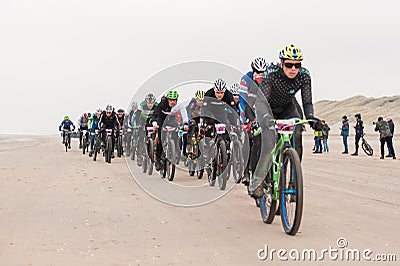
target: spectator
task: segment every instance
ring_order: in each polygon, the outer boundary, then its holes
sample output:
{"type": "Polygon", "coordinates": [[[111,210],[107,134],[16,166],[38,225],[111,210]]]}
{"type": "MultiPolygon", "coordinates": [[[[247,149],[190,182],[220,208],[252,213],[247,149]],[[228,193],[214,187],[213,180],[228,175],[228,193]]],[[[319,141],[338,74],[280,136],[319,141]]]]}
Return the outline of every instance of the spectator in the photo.
{"type": "Polygon", "coordinates": [[[328,139],[330,128],[326,122],[324,121],[326,120],[322,120],[322,130],[323,146],[323,151],[325,152],[329,152],[328,141],[328,139]]]}
{"type": "Polygon", "coordinates": [[[319,120],[315,123],[314,128],[314,133],[315,145],[315,149],[313,153],[322,153],[322,133],[323,135],[322,131],[323,125],[321,121],[319,120]]]}
{"type": "MultiPolygon", "coordinates": [[[[394,147],[393,143],[394,131],[394,124],[391,117],[388,117],[387,119],[390,131],[392,135],[392,147],[394,147]]],[[[389,154],[385,157],[390,157],[394,156],[390,153],[389,147],[389,143],[387,143],[387,148],[388,146],[389,154]]]]}
{"type": "Polygon", "coordinates": [[[375,131],[379,131],[380,135],[381,149],[381,155],[380,159],[384,159],[384,150],[385,142],[387,143],[388,149],[390,154],[392,154],[392,159],[396,159],[394,150],[392,144],[392,135],[390,131],[388,122],[383,120],[383,117],[378,117],[378,122],[374,122],[375,126],[375,131]]]}
{"type": "Polygon", "coordinates": [[[349,135],[349,125],[348,120],[346,115],[345,114],[342,118],[342,125],[340,129],[341,129],[341,135],[343,139],[344,151],[343,150],[342,154],[348,154],[348,144],[347,139],[349,135]]]}
{"type": "Polygon", "coordinates": [[[359,142],[363,133],[364,125],[363,127],[363,122],[361,119],[361,114],[357,114],[355,115],[356,121],[356,123],[354,127],[355,129],[355,152],[352,154],[350,155],[354,156],[358,156],[359,142]]]}

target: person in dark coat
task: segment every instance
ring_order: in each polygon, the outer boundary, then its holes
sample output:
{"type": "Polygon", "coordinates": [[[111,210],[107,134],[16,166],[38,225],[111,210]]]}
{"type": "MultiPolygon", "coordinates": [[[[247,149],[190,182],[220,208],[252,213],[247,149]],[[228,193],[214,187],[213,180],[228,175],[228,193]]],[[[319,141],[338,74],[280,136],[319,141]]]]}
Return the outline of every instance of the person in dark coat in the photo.
{"type": "Polygon", "coordinates": [[[350,155],[354,156],[358,156],[359,142],[364,133],[363,130],[364,129],[363,122],[361,119],[361,114],[357,114],[355,115],[356,121],[356,125],[354,126],[355,130],[355,152],[350,155]]]}
{"type": "Polygon", "coordinates": [[[342,125],[340,129],[341,129],[341,135],[343,139],[344,151],[343,150],[342,154],[348,154],[348,144],[347,139],[349,135],[349,123],[346,115],[345,114],[342,118],[342,125]]]}
{"type": "MultiPolygon", "coordinates": [[[[393,121],[391,117],[388,117],[387,120],[391,134],[392,134],[392,146],[394,147],[393,143],[394,131],[394,126],[395,126],[393,121]]],[[[387,148],[388,146],[389,154],[385,157],[390,157],[394,156],[390,153],[389,147],[389,145],[387,142],[387,148]]]]}
{"type": "Polygon", "coordinates": [[[388,122],[384,120],[383,121],[383,117],[379,117],[377,122],[373,124],[377,125],[375,127],[375,131],[379,131],[380,135],[381,149],[381,155],[380,159],[384,159],[384,151],[385,141],[388,145],[389,153],[393,155],[392,156],[393,159],[396,159],[394,150],[392,144],[392,135],[390,131],[388,122]]]}

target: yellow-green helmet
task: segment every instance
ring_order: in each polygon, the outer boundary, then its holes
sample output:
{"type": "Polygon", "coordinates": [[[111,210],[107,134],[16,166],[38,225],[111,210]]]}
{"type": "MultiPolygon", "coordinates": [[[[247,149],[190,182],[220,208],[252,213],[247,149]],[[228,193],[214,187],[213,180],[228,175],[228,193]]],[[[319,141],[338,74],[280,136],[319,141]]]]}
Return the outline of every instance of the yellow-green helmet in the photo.
{"type": "Polygon", "coordinates": [[[172,100],[177,100],[179,96],[178,92],[174,90],[169,90],[171,91],[168,91],[166,98],[172,100]]]}
{"type": "Polygon", "coordinates": [[[69,120],[69,117],[68,116],[64,116],[64,120],[69,120]]]}
{"type": "Polygon", "coordinates": [[[285,60],[285,59],[301,61],[303,60],[303,56],[301,51],[300,48],[299,48],[292,44],[285,46],[283,50],[279,52],[279,57],[281,60],[285,60]]]}
{"type": "Polygon", "coordinates": [[[196,91],[195,94],[195,99],[202,101],[204,100],[205,92],[205,91],[200,89],[196,91]]]}

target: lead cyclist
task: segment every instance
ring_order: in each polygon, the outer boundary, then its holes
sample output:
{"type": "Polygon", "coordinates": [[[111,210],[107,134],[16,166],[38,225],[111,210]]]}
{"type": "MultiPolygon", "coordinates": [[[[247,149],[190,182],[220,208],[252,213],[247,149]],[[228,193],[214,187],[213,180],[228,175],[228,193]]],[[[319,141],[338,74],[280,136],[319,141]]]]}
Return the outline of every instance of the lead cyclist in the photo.
{"type": "MultiPolygon", "coordinates": [[[[261,183],[266,175],[266,171],[270,166],[270,154],[275,144],[275,128],[273,119],[282,119],[297,118],[301,119],[303,116],[301,109],[294,95],[301,90],[303,108],[306,119],[315,121],[313,105],[312,101],[311,78],[308,70],[302,67],[303,54],[299,48],[292,44],[284,47],[279,53],[280,65],[270,65],[264,75],[259,90],[249,93],[249,105],[254,107],[257,119],[262,129],[262,145],[260,158],[249,187],[250,195],[256,198],[261,197],[263,192],[261,183]],[[250,98],[250,94],[255,96],[250,98]]],[[[303,151],[302,142],[302,136],[303,126],[297,126],[294,133],[291,141],[301,160],[303,151]]],[[[308,122],[313,129],[314,121],[308,122]]],[[[258,89],[255,85],[252,89],[258,89]]]]}

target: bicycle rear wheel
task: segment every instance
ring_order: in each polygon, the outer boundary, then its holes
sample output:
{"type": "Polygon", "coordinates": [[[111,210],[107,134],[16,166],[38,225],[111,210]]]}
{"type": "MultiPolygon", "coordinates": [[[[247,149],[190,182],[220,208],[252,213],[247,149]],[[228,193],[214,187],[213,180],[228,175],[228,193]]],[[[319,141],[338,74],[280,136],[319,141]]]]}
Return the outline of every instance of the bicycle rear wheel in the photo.
{"type": "Polygon", "coordinates": [[[289,148],[284,151],[282,161],[280,183],[280,214],[283,227],[286,233],[290,235],[294,235],[297,233],[301,223],[303,206],[303,181],[301,165],[299,157],[296,151],[292,148],[289,148]]]}
{"type": "Polygon", "coordinates": [[[271,171],[267,174],[269,175],[263,183],[263,195],[260,199],[259,202],[259,206],[262,219],[264,223],[270,224],[273,222],[276,212],[277,200],[273,200],[273,185],[271,175],[271,171]]]}

